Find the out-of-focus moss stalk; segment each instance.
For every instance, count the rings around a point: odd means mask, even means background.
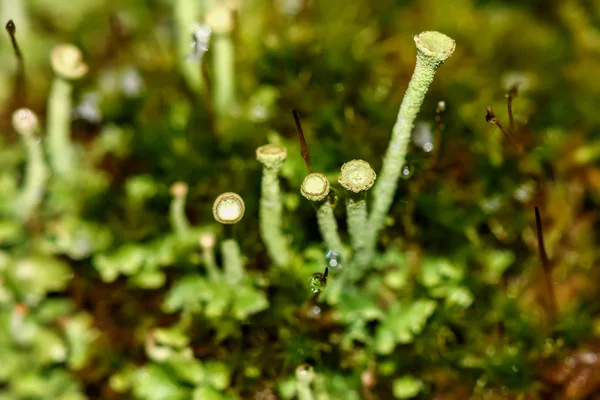
[[[194,24],[197,20],[199,2],[195,0],[175,0],[174,5],[174,17],[178,56],[178,67],[186,83],[194,92],[199,93],[203,90],[204,84],[200,68],[197,63],[191,62],[190,55],[195,53],[191,47]]]
[[[348,228],[350,236],[353,255],[353,260],[358,264],[365,263],[365,233],[367,230],[368,215],[366,193],[374,184],[376,177],[375,172],[366,161],[360,160],[353,160],[346,163],[342,166],[338,182],[347,190],[346,205]]]
[[[371,260],[375,248],[377,235],[383,227],[386,217],[390,209],[405,160],[411,133],[416,117],[431,83],[439,66],[453,54],[455,47],[455,41],[442,33],[431,31],[426,31],[414,37],[417,49],[416,66],[400,107],[396,122],[393,128],[391,139],[384,158],[382,170],[373,191],[373,207],[369,219],[369,229],[367,233],[367,260]]]
[[[173,198],[170,204],[169,216],[171,227],[178,237],[185,238],[189,233],[190,225],[185,213],[186,198],[188,191],[188,187],[186,183],[182,182],[175,182],[170,188],[170,192]]]
[[[27,152],[27,163],[24,182],[22,189],[18,196],[14,205],[14,210],[16,214],[20,219],[25,220],[29,219],[41,202],[45,193],[48,176],[48,169],[44,160],[41,142],[36,135],[39,130],[39,123],[37,117],[30,109],[22,108],[15,111],[12,116],[12,124],[16,132],[20,134]]]
[[[48,108],[47,142],[51,168],[57,176],[62,177],[70,175],[74,168],[75,158],[73,146],[71,142],[71,131],[70,127],[71,121],[72,95],[73,87],[71,81],[79,79],[87,73],[88,67],[83,61],[82,52],[76,47],[69,44],[60,44],[53,49],[51,55],[51,65],[55,75],[50,92]]]
[[[260,207],[259,211],[260,227],[260,233],[269,254],[274,263],[279,266],[284,266],[288,263],[289,253],[287,240],[282,231],[282,212],[283,206],[280,189],[279,180],[279,173],[287,157],[287,152],[284,147],[276,145],[265,145],[258,148],[256,152],[257,160],[263,164],[262,174]]]
[[[307,364],[303,364],[296,368],[296,387],[298,398],[298,400],[314,400],[315,398],[313,392],[311,388],[311,384],[315,377],[315,373],[313,367]]]
[[[332,205],[329,201],[330,185],[325,175],[321,173],[310,173],[304,180],[301,186],[301,194],[306,198],[312,202],[316,209],[317,220],[320,231],[327,248],[334,251],[339,254],[344,258],[344,247],[339,235],[337,223],[334,214]]]
[[[234,21],[233,20],[232,10],[226,4],[216,4],[213,8],[209,10],[206,16],[206,23],[211,27],[213,35],[211,49],[212,53],[214,82],[213,89],[213,100],[216,113],[220,116],[226,115],[232,108],[235,104],[235,55],[234,46],[231,33],[232,33]]]
[[[208,273],[209,277],[213,280],[218,280],[221,275],[217,267],[215,256],[215,251],[216,239],[214,234],[210,232],[207,232],[200,235],[199,244],[202,250],[202,255],[203,261]]]
[[[224,225],[225,231],[225,238],[221,244],[221,248],[225,277],[229,283],[234,284],[240,281],[244,275],[244,269],[243,262],[239,245],[234,236],[233,228],[235,224],[241,220],[245,211],[245,205],[243,200],[237,193],[227,192],[218,196],[213,205],[213,215],[216,221]]]

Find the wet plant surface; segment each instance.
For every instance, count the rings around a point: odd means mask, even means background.
[[[83,0],[69,3],[39,0],[6,2],[0,13],[7,30],[0,42],[0,384],[0,399],[216,399],[596,399],[600,394],[599,214],[600,194],[600,88],[595,77],[600,69],[600,6],[588,1],[510,2],[460,0],[317,2],[299,0],[187,1]],[[426,91],[407,144],[401,164],[389,211],[378,228],[373,208],[382,207],[388,146],[395,150],[393,127],[415,67],[415,36],[418,45],[444,60]],[[351,161],[372,169],[368,184],[355,192],[338,183],[341,166]]]

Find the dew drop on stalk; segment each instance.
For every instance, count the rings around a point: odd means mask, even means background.
[[[315,377],[315,373],[314,368],[310,365],[305,363],[300,365],[296,368],[296,375],[297,379],[303,383],[308,384],[312,382]]]
[[[405,179],[409,179],[413,174],[414,170],[411,166],[407,165],[405,165],[402,170],[402,178]]]
[[[342,267],[339,254],[335,251],[330,249],[326,252],[325,257],[327,261],[328,266],[331,267],[341,269]]]
[[[432,128],[430,123],[424,122],[418,122],[415,126],[412,137],[413,143],[417,146],[421,148],[426,152],[431,152],[434,146],[433,139],[433,133]]]

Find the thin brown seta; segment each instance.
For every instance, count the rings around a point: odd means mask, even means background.
[[[514,144],[518,152],[521,153],[523,152],[523,148],[519,142],[511,135],[490,107],[486,107],[486,120],[488,123],[492,123],[496,125],[500,130],[503,134],[506,137]]]
[[[309,150],[307,145],[303,131],[297,111],[294,108],[293,112],[293,116],[296,124],[298,135],[299,140],[301,148],[301,154],[305,162],[308,169],[309,173],[313,172],[312,164],[310,158]]]
[[[539,255],[544,273],[544,278],[546,283],[548,298],[549,310],[552,317],[556,317],[557,313],[557,308],[556,299],[551,277],[552,268],[546,252],[544,243],[542,222],[538,207],[536,205],[535,210],[536,226]]]
[[[5,28],[8,33],[10,37],[14,53],[17,60],[18,69],[17,70],[15,90],[14,97],[17,105],[22,106],[25,102],[25,68],[24,59],[16,38],[16,26],[13,20],[9,20],[5,26]]]
[[[516,126],[514,120],[514,116],[512,106],[513,99],[518,95],[518,88],[519,84],[513,84],[509,89],[506,94],[507,102],[507,109],[509,120],[509,127],[512,134],[516,136],[517,134]]]
[[[444,127],[444,117],[446,106],[445,101],[439,101],[436,108],[436,118],[435,116],[436,124],[436,128],[434,134],[434,141],[433,152],[430,159],[430,166],[429,170],[431,171],[435,170],[440,149],[441,145],[441,140]]]

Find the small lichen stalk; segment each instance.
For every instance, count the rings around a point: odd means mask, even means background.
[[[176,235],[181,238],[185,238],[189,233],[190,225],[185,213],[186,198],[188,191],[188,187],[186,183],[182,182],[177,182],[170,187],[170,192],[173,197],[170,206],[169,215],[171,226]]]
[[[206,14],[206,23],[212,28],[212,53],[214,81],[214,104],[215,110],[219,116],[226,115],[235,104],[235,53],[233,41],[231,35],[234,23],[233,18],[232,11],[226,4],[217,4]]]
[[[405,160],[408,146],[415,119],[423,102],[425,96],[439,66],[453,54],[455,47],[455,41],[440,32],[426,31],[414,37],[417,49],[416,67],[401,104],[384,159],[382,170],[373,191],[373,207],[369,219],[369,229],[366,237],[367,243],[368,261],[372,258],[375,248],[377,235],[382,228],[390,209]]]
[[[216,237],[213,233],[207,232],[200,235],[199,242],[200,247],[202,250],[202,259],[205,266],[208,274],[211,279],[214,280],[220,279],[221,275],[217,266],[215,254]]]
[[[14,205],[14,210],[16,214],[20,219],[25,220],[29,219],[42,201],[46,189],[46,185],[49,174],[44,158],[41,141],[35,136],[39,129],[39,124],[37,116],[30,110],[22,107],[14,112],[12,118],[13,127],[20,135],[26,149],[27,155],[27,164],[25,173],[24,184]]]
[[[281,266],[287,265],[289,258],[289,254],[288,243],[282,229],[282,216],[283,204],[279,181],[279,174],[287,156],[287,152],[284,147],[275,145],[265,145],[258,148],[256,152],[257,159],[263,166],[262,173],[260,206],[259,213],[260,233],[270,257],[276,265]]]
[[[173,12],[177,38],[178,64],[179,69],[187,85],[196,93],[200,93],[204,86],[201,71],[198,65],[193,59],[199,56],[191,44],[194,44],[191,39],[196,37],[194,30],[196,28],[195,24],[198,13],[198,2],[194,0],[175,0]]]
[[[311,384],[315,378],[316,375],[314,371],[313,367],[307,364],[303,364],[296,368],[296,389],[298,397],[298,400],[314,400],[315,398],[313,392],[311,388]]]
[[[316,209],[316,216],[320,232],[327,248],[341,254],[345,259],[344,247],[338,231],[338,226],[334,215],[333,208],[329,200],[330,188],[329,182],[324,174],[318,173],[310,173],[304,180],[301,187],[301,194],[306,198],[312,202]]]
[[[55,75],[50,92],[48,106],[47,144],[51,168],[56,175],[62,177],[70,175],[74,168],[75,154],[71,139],[71,117],[73,81],[81,78],[87,73],[88,67],[83,61],[83,55],[77,47],[69,44],[63,44],[55,47],[51,54],[51,65]]]
[[[235,224],[241,220],[245,211],[245,205],[243,199],[236,193],[228,192],[220,195],[215,201],[213,207],[213,215],[216,221],[224,225],[225,231],[225,238],[221,244],[221,249],[223,260],[223,265],[226,279],[229,283],[234,284],[240,281],[244,275],[244,270],[243,261],[239,245],[235,238],[233,229]]]
[[[342,166],[340,175],[337,181],[347,190],[346,203],[347,220],[354,262],[365,263],[365,233],[367,229],[368,216],[367,201],[367,192],[373,185],[377,176],[374,171],[366,161],[360,160],[353,160],[346,163]]]

